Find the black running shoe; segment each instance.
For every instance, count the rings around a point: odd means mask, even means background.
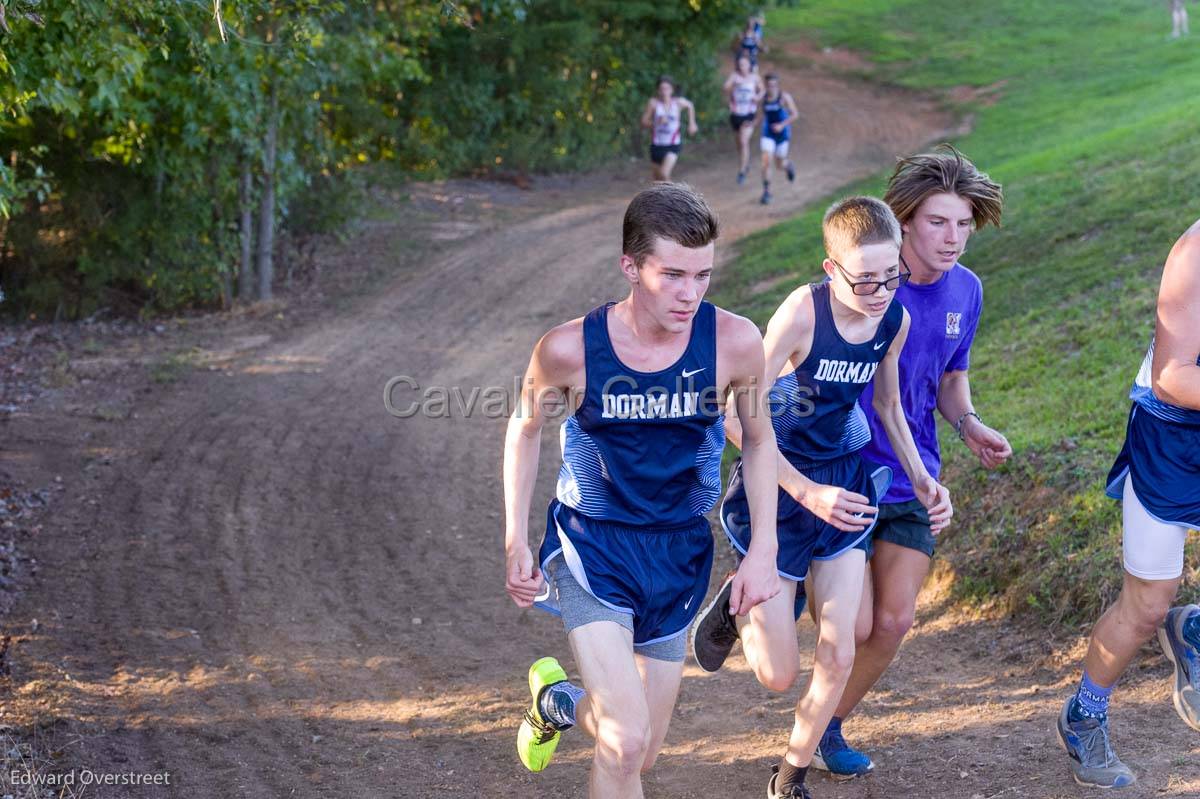
[[[737,175],[737,184],[740,186],[744,184],[746,180],[746,173],[739,171]]]
[[[794,182],[796,175],[796,171],[793,163],[789,161],[786,167],[786,174],[789,182]]]
[[[805,785],[792,785],[786,794],[779,792],[776,787],[779,766],[777,765],[772,767],[772,774],[767,787],[767,795],[768,799],[812,799],[812,796]]]
[[[772,196],[769,191],[764,190],[764,191],[760,199],[760,204],[767,205],[771,202]]]
[[[734,577],[732,572],[726,579],[710,604],[699,613],[692,629],[692,647],[694,658],[703,670],[710,673],[718,671],[732,650],[739,637],[736,625],[730,613],[731,588]]]

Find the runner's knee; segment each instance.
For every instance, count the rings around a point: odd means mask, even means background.
[[[783,692],[789,690],[795,682],[799,672],[798,657],[767,659],[761,663],[755,664],[755,674],[760,683],[769,690],[777,692]]]
[[[852,638],[844,641],[818,641],[815,653],[815,663],[832,679],[836,681],[843,681],[848,678],[854,662],[855,648]]]
[[[595,755],[598,767],[618,777],[626,778],[639,773],[643,768],[650,754],[651,730],[647,718],[630,718],[621,719],[601,718],[598,724]]]
[[[898,647],[913,625],[914,621],[914,613],[912,609],[896,611],[897,610],[882,609],[875,614],[871,636],[874,641]]]
[[[1149,638],[1162,622],[1171,606],[1177,591],[1177,581],[1154,581],[1146,580],[1127,574],[1124,586],[1118,601],[1126,621],[1134,625],[1141,637]]]

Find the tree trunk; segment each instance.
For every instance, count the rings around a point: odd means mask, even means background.
[[[259,299],[269,301],[272,297],[273,264],[272,259],[274,239],[276,143],[279,119],[277,89],[273,80],[270,91],[270,102],[264,148],[263,189],[261,201],[258,236],[258,271]]]
[[[238,296],[241,301],[248,302],[254,299],[253,226],[253,178],[251,160],[244,157],[241,162],[241,169],[239,189],[240,237],[240,265],[238,285]]]

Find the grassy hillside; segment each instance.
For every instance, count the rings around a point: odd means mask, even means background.
[[[986,475],[951,434],[943,436],[947,479],[957,499],[956,526],[944,539],[942,552],[957,574],[955,589],[961,599],[1032,613],[1053,624],[1090,620],[1120,587],[1119,506],[1103,497],[1102,481],[1123,436],[1128,388],[1153,330],[1153,306],[1163,259],[1177,236],[1200,215],[1197,121],[1200,117],[1200,35],[1171,42],[1167,4],[1142,0],[1004,0],[956,5],[952,13],[933,0],[811,0],[802,8],[770,11],[769,36],[814,38],[821,45],[852,48],[871,60],[868,79],[940,94],[975,117],[974,132],[954,143],[1005,186],[1005,227],[976,233],[963,260],[982,277],[986,307],[973,353],[972,378],[976,403],[986,421],[1007,434],[1017,452],[1011,467]],[[716,299],[763,322],[791,288],[818,273],[820,260],[819,209],[746,240]],[[886,175],[857,188],[879,194]]]

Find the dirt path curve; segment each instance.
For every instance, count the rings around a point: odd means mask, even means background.
[[[513,724],[524,702],[524,672],[533,657],[554,651],[570,663],[560,626],[546,615],[515,610],[502,591],[499,465],[503,420],[483,416],[396,420],[383,412],[382,387],[391,375],[411,375],[423,386],[510,386],[540,332],[621,291],[615,263],[621,209],[639,182],[595,177],[572,192],[534,192],[492,228],[413,227],[403,215],[373,225],[334,255],[341,259],[386,258],[411,246],[413,237],[456,238],[346,313],[229,358],[222,370],[191,372],[159,403],[119,426],[32,414],[5,425],[6,466],[37,478],[60,473],[86,483],[94,501],[66,500],[49,520],[37,557],[52,580],[30,592],[11,618],[25,632],[12,666],[14,690],[0,709],[14,723],[40,722],[62,749],[61,768],[108,772],[171,772],[172,788],[89,788],[87,796],[304,797],[583,796],[588,748],[581,735],[569,736],[553,769],[536,778],[521,771],[512,753]],[[819,781],[820,796],[1073,796],[1047,734],[1048,710],[1067,678],[1019,638],[993,625],[954,626],[934,609],[854,732],[879,755],[880,775],[848,787]],[[801,174],[794,188],[780,182],[777,202],[764,214],[752,186],[737,188],[728,145],[687,151],[678,176],[699,186],[720,213],[729,238],[759,228],[941,134],[948,122],[928,104],[812,73],[786,78],[806,114],[797,149]],[[690,667],[666,750],[647,787],[653,797],[756,796],[786,733],[791,697],[771,697],[754,685],[737,657],[728,673],[704,680]],[[1155,743],[1129,744],[1130,757],[1141,765],[1153,758],[1199,785],[1196,769],[1155,751]],[[550,497],[556,447],[548,434],[536,505]],[[1149,719],[1174,722],[1157,687],[1143,697]],[[82,471],[99,456],[108,466]]]

